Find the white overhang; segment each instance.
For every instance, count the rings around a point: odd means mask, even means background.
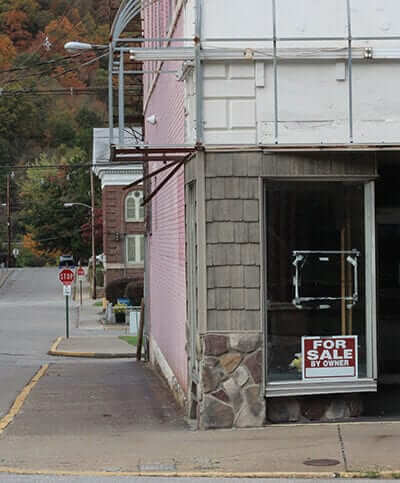
[[[141,163],[136,164],[131,161],[125,163],[122,161],[117,163],[111,161],[111,153],[109,141],[109,128],[93,128],[93,155],[92,160],[94,173],[101,179],[102,190],[106,186],[125,186],[142,177],[143,175],[143,168]],[[142,144],[142,127],[137,127],[132,130],[128,130],[125,134],[126,138],[131,146],[138,146]],[[118,128],[114,128],[115,136],[117,136]]]

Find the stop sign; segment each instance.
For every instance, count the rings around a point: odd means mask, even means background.
[[[59,272],[59,278],[60,282],[64,285],[71,285],[74,280],[74,273],[71,269],[65,268]]]
[[[85,272],[83,267],[79,267],[77,271],[78,276],[82,277],[83,276],[85,275]]]

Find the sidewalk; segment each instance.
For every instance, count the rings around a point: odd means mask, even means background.
[[[100,322],[101,310],[86,293],[79,321],[75,320],[71,327],[71,338],[59,340],[54,350],[59,352],[107,354],[96,360],[94,355],[81,358],[54,357],[55,362],[43,367],[31,391],[11,423],[2,431],[0,423],[0,480],[2,473],[51,474],[123,475],[128,476],[202,476],[250,478],[263,477],[311,478],[400,477],[400,421],[344,422],[317,424],[269,425],[262,428],[200,431],[194,429],[185,418],[184,412],[176,403],[169,389],[151,365],[129,358],[135,349],[119,339],[119,335],[126,333],[126,326],[107,331]],[[126,354],[120,358],[113,358],[111,354]]]
[[[69,337],[67,338],[65,334],[57,339],[49,350],[49,355],[71,357],[98,358],[131,358],[136,357],[136,348],[118,337],[122,335],[129,335],[129,326],[124,324],[104,324],[102,308],[94,303],[99,301],[91,298],[87,281],[83,283],[82,305],[80,305],[79,289],[77,289],[76,300],[71,300],[70,312]]]

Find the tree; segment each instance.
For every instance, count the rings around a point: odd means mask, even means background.
[[[77,137],[76,136],[77,145],[88,153],[91,153],[92,149],[93,137],[93,128],[104,124],[98,113],[87,106],[83,106],[78,112],[76,116],[76,120],[78,128]]]
[[[89,187],[89,168],[85,166],[91,158],[93,127],[105,126],[106,106],[106,91],[100,90],[94,95],[67,96],[59,95],[60,87],[107,87],[107,59],[103,58],[87,65],[83,65],[99,55],[93,52],[84,52],[78,55],[69,54],[64,49],[64,45],[68,40],[86,41],[99,44],[108,43],[111,6],[110,0],[88,0],[76,2],[69,0],[0,0],[0,86],[3,90],[0,100],[0,200],[4,202],[5,176],[17,165],[32,164],[37,168],[29,170],[18,170],[18,183],[12,193],[15,202],[24,205],[20,216],[16,217],[13,226],[19,239],[25,234],[32,244],[24,248],[24,263],[41,263],[56,250],[70,251],[81,256],[90,256],[89,215],[87,208],[76,206],[67,210],[63,206],[63,201],[72,201],[90,204]],[[101,217],[99,212],[96,217],[96,246],[100,248]],[[97,200],[100,196],[100,184],[95,177]],[[0,238],[5,239],[1,234],[4,223],[0,227]],[[38,93],[45,90],[50,93],[45,95]],[[56,168],[44,168],[50,164]]]
[[[85,206],[64,207],[64,202],[77,202],[90,204],[89,188],[89,168],[80,166],[88,161],[84,152],[76,148],[72,150],[65,150],[64,156],[57,155],[50,159],[43,154],[35,163],[35,169],[29,169],[21,187],[21,195],[26,205],[21,214],[27,231],[31,236],[37,248],[49,255],[56,250],[73,254],[75,258],[88,258],[90,254],[90,244],[82,235],[82,227],[87,221],[90,214]],[[56,165],[59,159],[59,167],[45,168],[50,165]]]
[[[23,238],[22,248],[19,255],[17,259],[17,265],[21,267],[34,266],[54,265],[61,254],[61,252],[55,251],[48,253],[38,248],[38,244],[32,240],[32,236],[30,234],[26,234]]]
[[[58,115],[54,117],[53,121],[50,126],[50,144],[53,148],[64,144],[65,145],[71,147],[75,146],[75,140],[76,134],[73,121],[73,117],[71,113],[65,112]]]
[[[21,97],[15,96],[0,96],[0,186],[3,185],[6,172],[1,166],[12,165],[26,158],[27,154],[34,155],[38,152],[37,145],[45,139],[46,124],[45,115],[48,99],[44,98],[34,98]]]
[[[12,42],[8,36],[4,35],[0,35],[0,69],[6,69],[10,67],[12,63],[16,56],[16,50]]]
[[[3,15],[3,21],[5,25],[5,31],[15,47],[18,49],[23,49],[27,47],[32,40],[32,35],[29,30],[29,20],[28,15],[24,12],[20,10],[12,10]]]

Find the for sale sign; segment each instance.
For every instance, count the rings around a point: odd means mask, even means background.
[[[357,352],[357,336],[334,336],[330,337],[302,337],[303,372],[303,380],[327,379],[338,378],[354,379],[358,377],[357,364],[358,355]]]

